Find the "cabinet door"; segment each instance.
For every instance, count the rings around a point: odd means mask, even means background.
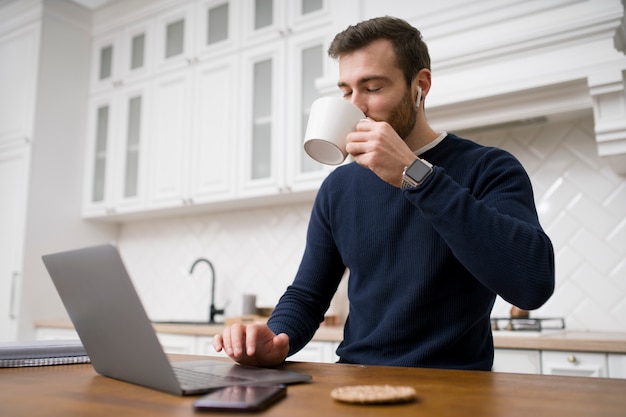
[[[492,370],[498,372],[528,373],[529,374],[541,374],[541,356],[539,350],[506,349],[495,349],[494,364]]]
[[[113,198],[112,205],[117,213],[140,210],[143,206],[145,193],[144,188],[144,182],[146,159],[146,139],[148,135],[149,105],[150,101],[149,90],[146,84],[140,84],[127,87],[118,94],[117,104],[118,108],[117,121],[120,131],[116,132],[116,139],[113,169],[113,188],[112,192]]]
[[[119,49],[121,53],[119,58],[120,64],[120,72],[119,76],[124,85],[149,77],[153,67],[154,52],[153,54],[154,42],[153,24],[152,20],[146,20],[127,27],[122,32]]]
[[[157,17],[155,24],[155,32],[156,36],[155,49],[155,65],[157,71],[162,72],[185,67],[194,61],[193,48],[194,21],[193,16],[195,10],[192,4],[177,7],[167,11]]]
[[[49,328],[45,327],[41,327],[36,329],[36,340],[78,340],[79,338],[77,332],[73,329]]]
[[[228,355],[222,350],[221,352],[217,352],[213,346],[213,337],[205,336],[196,336],[196,354],[206,356],[212,356],[228,358]]]
[[[113,32],[105,35],[102,35],[95,39],[92,46],[91,75],[92,84],[91,91],[93,92],[113,88],[116,81],[117,74],[119,73],[119,62],[120,53],[118,52],[120,40],[118,32]]]
[[[191,355],[196,354],[196,340],[195,336],[182,335],[174,334],[158,333],[157,336],[162,346],[165,353],[172,354],[189,354]]]
[[[608,355],[609,367],[609,377],[613,378],[617,378],[626,379],[626,354],[611,353]]]
[[[246,196],[275,194],[284,188],[284,159],[285,151],[282,141],[284,136],[285,120],[285,94],[289,91],[285,81],[284,48],[282,41],[258,47],[244,54],[242,64],[243,76],[241,101],[242,105],[242,130],[241,134],[242,144],[240,164],[240,171],[242,178],[240,185],[241,193]]]
[[[0,206],[0,229],[2,233],[0,237],[0,342],[16,341],[17,331],[22,265],[22,248],[25,225],[25,216],[27,200],[28,169],[30,158],[30,145],[24,144],[18,147],[4,150],[0,146],[0,198],[2,202]]]
[[[220,60],[214,60],[197,66],[194,70],[193,102],[194,110],[192,127],[193,131],[190,156],[191,166],[189,182],[191,186],[191,199],[195,203],[216,201],[234,197],[236,192],[236,157],[235,152],[239,134],[239,112],[237,107],[238,91],[238,75],[236,58],[228,58]]]
[[[189,198],[187,191],[187,181],[189,169],[191,110],[192,71],[180,71],[156,78],[153,88],[153,116],[149,141],[150,155],[148,182],[148,204],[154,208],[178,206],[186,203]]]
[[[145,165],[145,138],[147,134],[148,106],[149,101],[147,84],[137,84],[92,98],[89,106],[87,156],[83,213],[87,217],[118,213],[138,210],[142,208],[145,195],[143,181]]]
[[[331,342],[317,341],[311,341],[301,350],[287,359],[290,361],[312,362],[329,363],[337,362],[338,358],[335,354],[335,344]]]
[[[153,45],[152,21],[147,19],[99,36],[94,39],[92,50],[91,89],[92,93],[110,89],[137,81],[148,76],[152,68],[152,58],[151,49]]]
[[[602,353],[573,352],[543,351],[541,355],[542,357],[542,373],[552,375],[576,376],[599,377],[608,377],[607,367],[607,355]]]
[[[0,35],[0,147],[3,142],[17,139],[21,142],[24,138],[33,139],[32,129],[35,107],[35,94],[37,71],[37,57],[39,33],[39,26],[31,25],[7,34]]]
[[[287,54],[290,58],[287,63],[287,85],[293,88],[286,98],[289,114],[286,118],[287,132],[285,139],[285,148],[287,153],[286,164],[288,176],[287,183],[290,190],[295,191],[309,190],[317,188],[325,176],[330,172],[332,168],[315,161],[306,154],[303,147],[303,141],[311,105],[314,100],[320,97],[315,83],[317,79],[324,76],[324,63],[326,59],[326,47],[323,34],[319,32],[312,32],[305,34],[295,35],[290,38],[287,44]]]
[[[90,99],[88,112],[86,157],[85,172],[85,190],[83,194],[83,214],[86,216],[106,214],[109,202],[107,199],[110,194],[111,180],[111,162],[115,156],[112,146],[112,136],[111,131],[113,126],[114,94],[108,94]]]
[[[198,5],[196,13],[196,20],[194,37],[195,39],[194,54],[200,61],[208,57],[235,51],[238,46],[238,19],[240,14],[238,1],[222,0],[202,0]]]

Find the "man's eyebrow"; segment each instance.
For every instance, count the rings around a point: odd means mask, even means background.
[[[366,83],[370,81],[385,80],[385,81],[390,79],[389,78],[385,76],[379,75],[374,75],[370,76],[364,77],[357,81],[357,85],[361,85]],[[340,88],[345,87],[350,87],[347,83],[343,81],[339,81],[336,85]]]

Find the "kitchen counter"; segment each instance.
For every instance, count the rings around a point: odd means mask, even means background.
[[[553,350],[561,351],[566,350],[586,352],[621,353],[626,355],[626,332],[607,332],[564,330],[556,330],[552,331],[535,332],[527,331],[494,331],[494,344],[496,348],[510,349]],[[156,332],[163,333],[198,336],[214,336],[222,331],[224,325],[194,324],[168,324],[160,323],[154,325]],[[321,326],[312,340],[318,341],[339,342],[343,339],[343,326]],[[59,320],[57,321],[38,321],[35,325],[39,328],[58,328],[73,329],[71,322]]]

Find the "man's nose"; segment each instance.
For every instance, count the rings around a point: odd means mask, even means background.
[[[364,114],[367,114],[367,107],[363,96],[362,95],[353,93],[351,96],[349,101],[354,105],[360,109]]]

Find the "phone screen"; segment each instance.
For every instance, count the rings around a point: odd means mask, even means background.
[[[268,385],[266,386],[231,386],[219,389],[208,394],[194,401],[194,409],[199,410],[247,410],[252,411],[261,410],[266,408],[273,403],[286,396],[286,385]]]

